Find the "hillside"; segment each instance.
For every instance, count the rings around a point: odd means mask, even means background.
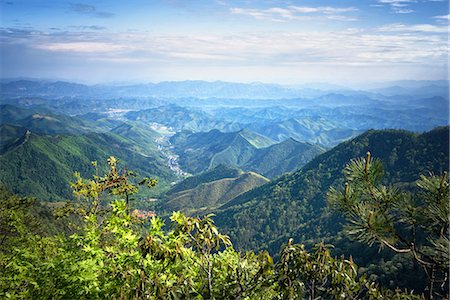
[[[166,192],[167,195],[194,188],[203,183],[206,183],[221,179],[228,178],[236,178],[243,173],[241,170],[227,166],[223,165],[218,165],[213,169],[194,176],[188,177],[182,181],[174,185],[170,190]]]
[[[300,142],[294,139],[290,138],[282,142],[262,149],[258,149],[255,154],[243,167],[244,169],[253,171],[264,175],[269,178],[273,178],[287,172],[291,172],[296,170],[310,161],[315,157],[325,151],[325,149],[319,146],[304,142]]]
[[[125,114],[125,118],[132,121],[137,121],[146,124],[159,123],[169,127],[174,130],[177,131],[185,130],[194,132],[207,131],[214,129],[218,129],[224,131],[232,131],[239,130],[240,126],[237,124],[233,124],[214,119],[212,116],[200,110],[196,109],[178,106],[178,105],[171,104],[169,105],[146,109],[145,110],[131,111]]]
[[[156,193],[167,188],[169,182],[175,180],[174,176],[163,159],[157,154],[152,155],[139,153],[135,149],[136,145],[127,139],[114,134],[105,134],[91,133],[83,135],[66,135],[44,136],[28,132],[12,144],[8,145],[8,150],[0,156],[0,183],[8,187],[12,192],[22,195],[31,195],[44,200],[52,201],[73,198],[68,183],[73,180],[73,172],[78,171],[85,177],[92,175],[93,169],[91,165],[92,161],[104,162],[111,155],[116,156],[127,168],[135,170],[141,176],[159,177],[160,181],[157,188],[151,192]]]
[[[268,179],[254,172],[243,172],[236,169],[232,169],[221,165],[217,167],[213,170],[199,175],[188,178],[183,182],[176,185],[172,189],[168,191],[161,204],[162,209],[168,212],[179,210],[188,213],[199,213],[201,214],[225,203],[239,195],[270,181]]]
[[[218,130],[210,130],[212,131],[196,133],[182,132],[175,134],[170,140],[175,151],[180,157],[180,164],[182,168],[191,173],[196,174],[214,167],[220,164],[225,164],[231,166],[238,166],[246,162],[255,152],[257,148],[249,141],[249,134],[244,135],[239,132],[224,133]]]
[[[23,136],[24,136],[27,130],[26,128],[20,126],[16,126],[7,124],[0,124],[0,154],[1,154],[6,151],[6,148],[17,141],[18,140]]]
[[[224,133],[217,130],[213,130],[208,132],[193,133],[183,132],[177,134],[171,138],[174,150],[180,157],[180,163],[181,167],[191,173],[197,173],[211,169],[221,164],[240,168],[246,171],[252,171],[271,178],[281,175],[282,173],[294,171],[325,150],[319,146],[300,142],[290,139],[274,145],[273,141],[249,130],[245,129],[237,132]]]
[[[449,127],[441,127],[426,133],[416,134],[405,131],[391,130],[377,131],[371,130],[350,141],[345,142],[325,153],[318,156],[301,169],[239,196],[218,209],[216,220],[218,226],[230,234],[237,247],[248,249],[269,249],[274,252],[278,251],[281,244],[291,237],[295,238],[297,242],[317,241],[329,237],[335,238],[340,229],[339,218],[329,213],[326,208],[325,196],[330,186],[339,186],[343,184],[343,177],[342,170],[351,159],[365,156],[366,152],[370,150],[374,156],[380,158],[384,163],[387,182],[398,182],[409,183],[418,179],[419,175],[430,171],[438,173],[448,169],[449,161]]]
[[[289,138],[293,138],[300,141],[306,141],[313,144],[318,144],[327,147],[335,146],[341,142],[353,137],[362,132],[346,128],[341,128],[335,122],[319,117],[297,117],[261,126],[258,124],[249,125],[253,130],[261,134],[269,137],[276,141],[283,141]]]
[[[37,133],[44,134],[76,134],[85,133],[89,131],[93,131],[91,127],[80,119],[60,114],[55,114],[50,112],[46,109],[36,109],[32,110],[20,107],[9,105],[0,105],[0,124],[9,124],[24,127]]]
[[[125,138],[134,143],[142,149],[141,151],[147,152],[149,151],[155,153],[158,149],[158,145],[156,141],[159,138],[161,138],[161,135],[147,126],[147,127],[137,124],[128,124],[124,123],[112,129],[111,132],[121,136],[121,137]]]
[[[15,106],[7,104],[3,105],[0,105],[0,122],[3,123],[13,123],[17,121],[25,118],[35,113],[36,113],[36,111],[31,109],[22,108]]]

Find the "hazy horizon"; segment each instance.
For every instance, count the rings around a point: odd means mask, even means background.
[[[41,78],[21,76],[19,77],[6,77],[0,78],[0,82],[30,81],[51,83],[58,82],[62,82],[85,85],[90,87],[99,86],[121,86],[144,85],[152,84],[156,85],[164,83],[202,82],[212,84],[217,83],[250,85],[255,84],[279,86],[285,88],[299,89],[306,88],[330,90],[342,88],[343,89],[367,89],[392,86],[399,84],[404,84],[421,83],[425,85],[430,84],[440,84],[441,83],[448,84],[448,79],[442,79],[431,80],[423,79],[410,79],[386,80],[372,81],[366,80],[340,83],[338,82],[314,81],[306,81],[288,84],[274,82],[254,81],[233,81],[217,79],[218,80],[188,79],[152,81],[140,80],[126,80],[104,81],[94,82],[79,80],[68,78]]]

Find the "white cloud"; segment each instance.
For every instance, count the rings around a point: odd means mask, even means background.
[[[412,0],[378,0],[378,2],[382,4],[387,4],[396,7],[403,7],[407,6],[412,3],[416,3],[418,1]]]
[[[403,14],[411,13],[415,12],[415,11],[409,8],[408,8],[410,4],[415,3],[418,1],[416,0],[378,0],[378,4],[379,3],[383,5],[389,5],[394,13]]]
[[[290,9],[297,12],[302,13],[313,13],[334,14],[350,12],[354,12],[358,10],[354,7],[337,8],[333,7],[325,6],[327,7],[305,7],[293,6],[289,6]]]
[[[414,62],[433,63],[437,58],[446,56],[446,34],[446,27],[423,24],[408,26],[401,24],[391,24],[379,28],[375,31],[366,31],[356,28],[352,28],[339,32],[298,32],[252,33],[233,35],[195,35],[189,36],[167,35],[150,35],[146,33],[125,33],[96,35],[88,33],[73,34],[65,40],[61,40],[61,35],[43,34],[35,34],[26,41],[28,47],[43,51],[63,53],[68,56],[80,55],[90,60],[116,61],[155,61],[171,63],[194,63],[205,62],[222,65],[257,65],[313,63],[318,64],[338,63],[343,64],[375,64],[382,61],[391,63]]]
[[[433,17],[434,19],[443,20],[450,20],[450,14],[445,15],[437,16]]]
[[[313,18],[323,18],[340,21],[355,21],[356,18],[345,15],[347,13],[358,11],[358,9],[354,7],[349,7],[339,8],[326,6],[322,7],[311,7],[291,6],[285,7],[287,8],[275,7],[265,9],[233,8],[229,9],[232,14],[236,14],[250,16],[257,19],[261,19],[275,21],[304,20],[309,20]]]
[[[59,52],[86,53],[105,53],[119,51],[124,50],[128,47],[125,45],[120,45],[109,43],[95,42],[91,42],[85,41],[87,42],[75,42],[57,43],[59,42],[40,44],[36,45],[36,48],[44,50]]]
[[[415,12],[414,10],[410,9],[401,8],[395,7],[397,8],[393,8],[393,11],[396,13],[402,14],[406,14]]]
[[[387,32],[420,33],[447,33],[448,31],[448,27],[446,26],[437,26],[429,24],[421,24],[407,25],[399,23],[393,23],[395,24],[391,24],[383,26],[378,28],[379,31],[383,32]]]
[[[430,69],[434,66],[436,70],[447,63],[447,40],[443,27],[424,24],[409,26],[402,24],[391,24],[372,30],[351,28],[337,32],[312,31],[304,32],[278,32],[274,33],[260,32],[225,35],[214,34],[204,35],[156,35],[146,32],[98,33],[94,32],[48,33],[35,31],[31,34],[23,33],[24,38],[13,35],[4,35],[2,47],[12,47],[9,49],[25,49],[22,53],[33,53],[30,57],[33,61],[48,61],[48,57],[58,57],[61,65],[67,65],[67,61],[74,62],[69,65],[84,68],[98,64],[99,74],[107,75],[117,68],[128,74],[150,74],[150,70],[169,70],[167,74],[182,74],[186,78],[191,78],[199,69],[206,78],[210,72],[216,74],[218,79],[227,79],[219,74],[235,75],[238,81],[246,76],[255,80],[263,80],[262,76],[289,76],[303,69],[302,76],[309,77],[307,73],[332,77],[336,75],[337,69],[351,71],[347,76],[358,77],[357,67],[366,70],[364,74],[371,74],[370,70],[394,70],[418,70],[425,67]],[[252,69],[254,73],[243,74]],[[176,71],[183,70],[184,74]]]

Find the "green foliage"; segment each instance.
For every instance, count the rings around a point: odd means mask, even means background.
[[[108,164],[109,168],[105,175],[95,174],[92,179],[84,179],[79,176],[72,186],[75,193],[85,200],[84,205],[71,209],[82,217],[83,223],[79,231],[69,236],[64,235],[44,236],[36,234],[25,226],[28,216],[21,207],[29,205],[25,200],[9,196],[2,201],[9,204],[3,215],[12,215],[2,224],[8,237],[7,247],[0,248],[0,297],[16,299],[218,299],[295,299],[310,295],[320,299],[368,296],[373,299],[389,298],[404,299],[416,299],[416,296],[386,291],[362,277],[358,278],[356,274],[356,265],[351,261],[331,257],[330,252],[321,245],[312,253],[305,251],[303,246],[288,244],[282,253],[280,262],[275,265],[267,251],[256,254],[252,252],[240,253],[235,251],[228,236],[220,234],[210,215],[200,218],[189,217],[179,213],[172,213],[170,228],[164,231],[164,223],[160,217],[154,217],[146,224],[129,213],[129,204],[126,200],[129,195],[137,192],[138,186],[132,183],[131,172],[118,169],[116,158],[110,157]],[[154,186],[154,181],[146,179],[139,183]]]
[[[448,292],[448,272],[450,265],[448,250],[450,246],[448,235],[450,212],[448,203],[449,195],[449,183],[446,171],[440,176],[433,175],[427,176],[422,175],[417,184],[419,191],[414,193],[383,185],[380,183],[382,176],[382,162],[372,159],[369,151],[366,158],[353,160],[345,169],[346,183],[343,191],[331,188],[328,197],[330,204],[345,215],[347,222],[345,229],[348,235],[356,240],[369,245],[377,244],[381,247],[386,247],[397,253],[413,254],[411,258],[424,268],[429,278],[429,295],[432,299],[435,292],[440,297]],[[438,288],[433,287],[438,284]]]
[[[304,245],[293,245],[291,239],[288,244],[282,251],[280,261],[276,269],[278,284],[278,290],[282,299],[363,299],[422,299],[421,296],[409,295],[398,290],[392,292],[378,287],[364,276],[358,277],[357,267],[350,256],[350,260],[332,257],[329,249],[322,244],[318,244],[312,252],[306,251]]]

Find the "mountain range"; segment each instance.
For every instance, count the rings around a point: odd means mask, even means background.
[[[252,171],[263,175],[272,178],[287,172],[293,171],[300,167],[317,155],[324,151],[322,147],[305,142],[301,142],[291,139],[276,144],[268,138],[245,129],[240,131],[225,133],[215,130],[197,133],[181,132],[173,136],[170,140],[173,146],[173,151],[180,156],[180,164],[182,168],[191,173],[198,173],[215,167],[222,164],[229,166],[237,167],[247,171]]]
[[[359,157],[365,157],[367,151],[371,151],[373,156],[381,159],[384,164],[387,183],[409,184],[418,179],[420,174],[427,174],[431,172],[438,174],[448,170],[449,162],[449,127],[443,127],[421,134],[395,130],[369,131],[349,141],[340,144],[334,148],[318,156],[294,173],[288,174],[239,196],[229,201],[215,211],[217,225],[226,231],[236,242],[236,247],[248,249],[269,249],[275,253],[284,241],[292,237],[298,242],[310,242],[323,240],[328,237],[335,238],[340,230],[339,219],[327,209],[325,196],[330,186],[342,186],[344,182],[342,171],[350,160]]]
[[[402,81],[366,84],[366,88],[358,89],[328,84],[305,84],[293,86],[287,86],[257,82],[249,83],[241,83],[218,81],[211,82],[197,80],[175,81],[168,81],[156,83],[124,84],[104,84],[90,85],[61,81],[26,79],[3,80],[0,84],[2,94],[9,96],[19,94],[26,96],[74,97],[78,96],[89,97],[157,97],[178,98],[183,97],[206,98],[253,99],[281,99],[301,97],[316,97],[331,92],[340,92],[353,93],[365,90],[386,95],[418,95],[423,96],[436,95],[443,96],[448,95],[448,81]]]

